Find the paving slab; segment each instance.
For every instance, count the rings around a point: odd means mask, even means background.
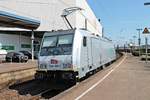
[[[131,54],[127,54],[126,56],[113,64],[108,68],[104,70],[99,72],[91,77],[80,83],[73,88],[51,99],[64,100],[150,100],[150,62],[146,63],[145,62],[140,60],[140,58],[132,56]]]
[[[32,61],[30,60],[26,63],[13,63],[15,62],[9,63],[1,63],[0,66],[0,73],[5,73],[13,71],[22,70],[28,69],[31,68],[36,68],[37,66],[37,60]]]

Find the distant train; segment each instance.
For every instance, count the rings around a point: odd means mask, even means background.
[[[84,77],[90,73],[100,68],[109,63],[110,63],[116,59],[116,54],[115,49],[113,44],[110,40],[94,35],[88,31],[83,29],[72,29],[70,30],[64,30],[53,32],[47,32],[44,34],[39,54],[38,65],[38,70],[36,71],[35,78],[38,79],[50,79],[54,80],[60,78],[65,80],[69,80],[71,82],[76,82],[77,79],[80,79]]]

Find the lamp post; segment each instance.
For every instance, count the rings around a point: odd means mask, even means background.
[[[143,29],[138,28],[140,29],[135,29],[137,30],[139,34],[138,33],[139,37],[138,39],[139,51],[139,57],[141,54],[140,49],[141,49],[140,45],[141,47],[141,39],[140,34],[142,30]]]
[[[137,38],[134,34],[133,38],[134,42],[134,46],[136,43],[136,38]]]
[[[148,54],[147,56],[148,50],[148,39],[146,35],[145,38],[145,42],[146,46],[145,44],[146,54],[146,64],[148,59],[147,58]]]

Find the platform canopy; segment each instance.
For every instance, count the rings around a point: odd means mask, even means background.
[[[6,27],[17,28],[21,28],[25,29],[34,30],[38,28],[40,24],[40,21],[30,18],[18,15],[13,14],[8,12],[2,11],[0,11],[0,27]]]

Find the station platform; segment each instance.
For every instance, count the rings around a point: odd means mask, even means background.
[[[101,100],[99,99],[104,100],[150,100],[150,86],[149,88],[150,82],[150,61],[149,61],[146,63],[145,61],[141,61],[140,57],[136,57],[131,55],[132,54],[125,54],[124,57],[123,57],[108,67],[103,70],[92,76],[70,89],[60,94],[53,98],[51,99],[56,100]]]
[[[37,66],[37,60],[32,61],[30,60],[26,63],[13,63],[15,62],[9,63],[1,63],[0,66],[0,74],[3,73],[12,72],[13,71],[24,70],[34,68],[38,67]]]
[[[27,63],[1,63],[0,66],[0,89],[1,89],[10,85],[19,83],[23,82],[27,80],[33,79],[35,73],[37,68],[37,62],[36,60],[34,61],[29,60]]]

